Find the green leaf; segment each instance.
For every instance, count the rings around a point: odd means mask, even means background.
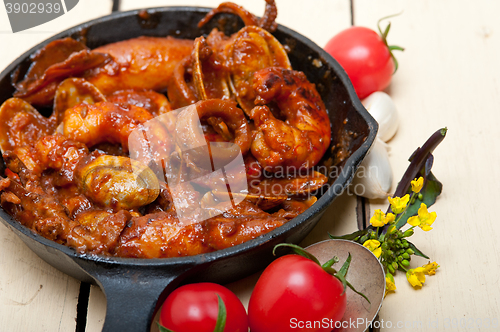
[[[331,239],[338,239],[351,240],[351,241],[358,237],[366,234],[367,233],[367,229],[363,230],[359,230],[354,232],[353,233],[341,236],[334,236],[329,233],[328,234]]]
[[[288,243],[281,243],[277,245],[276,245],[273,250],[273,255],[275,255],[275,252],[278,247],[286,247],[291,248],[294,253],[309,259],[321,266],[320,262],[319,261],[315,256],[311,254],[301,247],[297,245]]]
[[[435,203],[437,196],[441,195],[443,185],[440,181],[436,179],[432,172],[430,172],[425,180],[425,184],[420,193],[423,195],[423,200],[418,199],[418,195],[414,196],[416,197],[415,203],[409,206],[405,213],[397,223],[396,226],[399,229],[404,226],[409,218],[418,214],[418,210],[420,207],[421,203],[425,203],[428,208]]]
[[[415,252],[415,255],[428,259],[431,259],[421,251],[412,243],[408,241],[409,247],[410,248]]]
[[[218,301],[218,315],[214,332],[223,332],[226,324],[226,320],[227,316],[226,308],[224,302],[218,294],[217,293]]]
[[[160,332],[175,332],[169,329],[164,327],[157,322],[158,327]]]

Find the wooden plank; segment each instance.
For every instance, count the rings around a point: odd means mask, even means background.
[[[315,0],[312,7],[310,3],[298,0],[277,0],[278,12],[277,22],[286,26],[304,35],[321,46],[325,44],[336,33],[350,26],[350,2],[346,0],[333,1],[329,0]],[[334,234],[342,234],[356,230],[355,211],[356,200],[351,196],[343,195],[327,210],[324,216],[313,231],[304,241],[301,245],[308,245],[327,238],[328,231]],[[186,1],[174,0],[147,0],[141,1],[121,0],[121,11],[143,8],[163,6],[192,6],[215,7],[223,1],[217,0],[190,0]],[[89,307],[87,325],[87,332],[98,331],[102,326],[105,314],[105,298],[100,289],[92,286],[89,302]],[[257,274],[228,285],[242,300],[246,307],[252,289],[259,275]],[[264,1],[249,1],[237,0],[233,2],[243,6],[248,10],[260,16],[264,11]],[[154,323],[151,331],[158,331]]]
[[[74,331],[76,324],[76,309],[80,282],[62,273],[48,265],[32,252],[10,231],[2,224],[0,230],[0,331]],[[4,68],[17,57],[38,43],[63,30],[80,23],[109,13],[111,8],[111,0],[86,0],[80,2],[75,8],[64,15],[52,21],[25,31],[12,34],[4,5],[0,6],[0,69]]]
[[[391,19],[393,23],[388,43],[406,47],[405,53],[396,53],[401,65],[388,91],[398,106],[402,120],[399,131],[391,142],[391,160],[395,175],[394,186],[408,165],[406,160],[416,147],[422,144],[433,131],[448,125],[449,131],[446,140],[436,149],[433,173],[444,183],[444,192],[432,208],[438,216],[432,231],[426,233],[418,230],[411,240],[441,265],[436,276],[428,277],[423,289],[413,291],[403,275],[396,278],[397,292],[386,297],[380,316],[385,322],[408,324],[403,330],[419,331],[442,330],[464,331],[473,327],[479,330],[488,330],[487,323],[500,319],[500,307],[498,299],[498,276],[500,263],[498,238],[500,234],[493,209],[498,192],[500,155],[495,145],[500,138],[498,107],[500,103],[499,63],[500,51],[500,22],[497,15],[500,9],[500,2],[484,1],[480,4],[463,0],[451,1],[439,1],[355,0],[354,16],[356,24],[375,28],[378,18],[404,10],[402,16]],[[423,259],[412,263],[412,268],[427,262]],[[387,325],[381,330],[389,330]]]
[[[92,285],[90,291],[89,303],[88,307],[87,318],[87,322],[85,331],[90,332],[101,331],[103,326],[106,310],[106,299],[104,294],[99,287]]]
[[[23,242],[2,224],[0,228],[0,320],[3,331],[71,331],[75,329],[76,308],[80,282],[62,273],[48,265],[26,247]]]

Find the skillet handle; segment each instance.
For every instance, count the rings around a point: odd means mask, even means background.
[[[116,272],[106,271],[107,273],[95,276],[97,282],[105,294],[107,300],[106,315],[102,332],[149,332],[154,315],[161,305],[168,294],[187,276],[187,272],[193,267],[189,266],[176,266],[174,265],[160,271],[144,266],[140,268],[136,267],[118,268]]]

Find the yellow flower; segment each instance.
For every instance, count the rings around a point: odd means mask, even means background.
[[[389,202],[391,206],[392,211],[396,214],[398,214],[404,211],[408,203],[410,198],[408,194],[401,198],[399,197],[393,197],[395,198],[388,197]]]
[[[385,293],[384,298],[388,293],[395,292],[396,288],[393,276],[389,273],[387,273],[385,278],[386,282]]]
[[[385,224],[394,222],[395,218],[395,215],[389,212],[386,216],[380,209],[376,209],[374,213],[370,220],[370,224],[374,227],[383,227]]]
[[[436,212],[432,212],[430,213],[428,212],[426,204],[422,203],[418,211],[418,216],[413,216],[408,219],[408,223],[413,226],[419,226],[422,230],[427,231],[431,230],[433,228],[429,226],[432,225],[436,218],[437,217]]]
[[[409,283],[415,288],[421,288],[425,281],[425,270],[422,266],[417,268],[408,270],[406,274]]]
[[[424,265],[423,267],[425,270],[425,274],[430,275],[435,275],[436,271],[440,266],[435,262],[431,263],[429,260],[429,263]]]
[[[386,224],[385,219],[385,215],[380,209],[376,209],[378,210],[375,210],[374,215],[372,216],[370,220],[370,224],[375,227],[381,227],[385,225]]]
[[[377,240],[371,240],[371,239],[364,242],[363,246],[367,248],[378,258],[380,257],[382,250],[382,249],[380,246],[380,242]]]
[[[419,178],[412,181],[411,182],[412,191],[415,193],[419,193],[421,190],[423,186],[424,181],[423,177],[419,177]]]

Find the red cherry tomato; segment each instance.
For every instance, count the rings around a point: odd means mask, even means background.
[[[255,286],[249,302],[248,312],[251,331],[255,332],[320,331],[331,331],[335,326],[335,322],[342,320],[346,307],[346,296],[342,284],[338,279],[324,271],[320,266],[310,259],[297,255],[287,255],[277,259],[266,268]],[[322,322],[322,326],[309,328],[307,324],[316,321]]]
[[[376,91],[384,90],[390,83],[395,68],[395,64],[390,51],[386,43],[378,33],[368,28],[355,26],[347,29],[334,36],[326,45],[324,49],[335,58],[347,73],[360,99],[364,99],[372,93]]]
[[[165,301],[162,307],[160,315],[160,324],[169,329],[176,332],[213,332],[216,324],[218,313],[218,300],[217,295],[219,295],[225,304],[227,314],[224,332],[248,332],[248,318],[244,307],[236,295],[228,289],[220,285],[212,283],[197,283],[182,286],[173,291]]]

